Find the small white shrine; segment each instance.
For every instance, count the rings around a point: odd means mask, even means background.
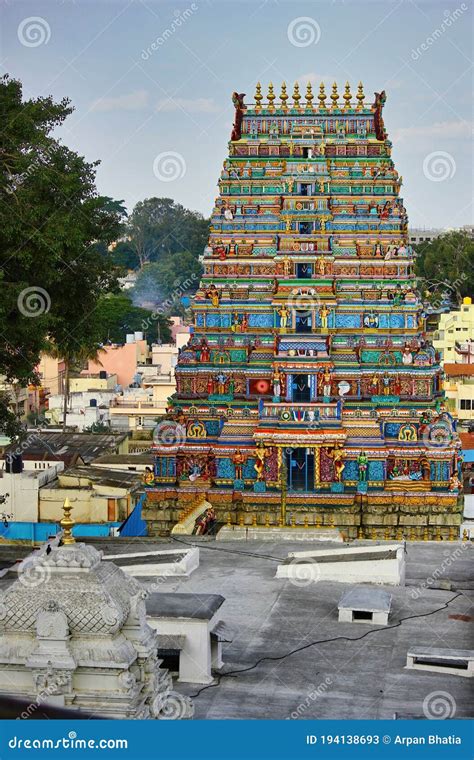
[[[159,666],[157,633],[147,624],[145,606],[146,592],[140,583],[112,563],[102,561],[102,553],[83,543],[76,543],[71,531],[74,521],[70,518],[71,507],[66,499],[62,523],[63,535],[27,557],[20,565],[17,578],[0,596],[0,694],[37,703],[46,703],[76,710],[83,710],[98,717],[122,719],[175,719],[192,717],[193,707],[190,699],[172,691],[172,679],[168,671]]]

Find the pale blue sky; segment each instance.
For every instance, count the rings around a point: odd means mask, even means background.
[[[469,2],[392,1],[376,2],[330,2],[206,0],[168,2],[160,0],[41,0],[0,0],[2,27],[0,58],[2,70],[24,81],[25,95],[51,94],[58,99],[68,95],[76,109],[61,131],[64,141],[92,161],[99,158],[98,191],[125,200],[129,210],[141,198],[166,195],[208,216],[211,210],[219,171],[227,150],[233,114],[231,91],[245,92],[252,101],[256,81],[261,80],[264,93],[271,80],[278,95],[281,82],[286,79],[290,93],[295,80],[331,83],[335,78],[341,91],[348,78],[354,91],[360,78],[371,101],[375,90],[386,89],[385,125],[394,144],[393,157],[404,180],[402,192],[412,226],[458,226],[472,222],[472,108],[472,18]],[[154,174],[154,158],[169,151],[179,154],[180,177],[167,183]],[[314,33],[311,38],[296,37],[297,46],[289,39],[288,25],[304,16]],[[160,37],[156,51],[150,47]]]

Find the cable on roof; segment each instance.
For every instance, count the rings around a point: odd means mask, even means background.
[[[401,618],[393,625],[370,629],[358,637],[353,638],[345,636],[340,636],[314,641],[296,648],[285,654],[278,656],[265,656],[260,658],[252,665],[246,668],[226,672],[217,675],[217,683],[207,685],[202,688],[195,694],[189,696],[194,699],[197,698],[203,691],[220,685],[222,678],[231,677],[254,670],[259,664],[265,661],[281,661],[299,652],[307,649],[318,644],[328,643],[339,640],[354,641],[358,641],[363,639],[370,634],[382,632],[399,627],[404,621],[431,616],[445,609],[457,598],[464,594],[458,593],[440,607],[427,613],[422,613],[408,616]]]

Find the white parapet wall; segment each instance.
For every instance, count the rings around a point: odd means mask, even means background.
[[[322,580],[334,581],[348,583],[366,583],[396,585],[405,585],[405,549],[404,544],[385,544],[378,546],[341,547],[339,548],[289,553],[286,560],[277,567],[276,577],[299,581],[307,579],[316,582]]]
[[[126,553],[104,556],[104,560],[111,560],[125,572],[133,576],[144,576],[177,577],[188,576],[199,566],[199,550],[196,546],[186,549],[151,551],[145,551],[133,553]]]
[[[339,530],[335,528],[304,528],[300,526],[294,528],[290,527],[284,528],[277,527],[251,526],[244,526],[233,525],[222,527],[217,534],[216,539],[220,541],[233,540],[286,541],[325,542],[330,542],[343,543],[344,539]]]

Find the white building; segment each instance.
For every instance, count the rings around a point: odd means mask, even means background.
[[[40,489],[56,480],[59,472],[64,471],[64,465],[62,461],[51,463],[42,462],[38,463],[28,462],[29,465],[38,464],[42,467],[32,467],[19,472],[12,472],[13,468],[8,459],[1,462],[5,469],[0,469],[0,494],[4,499],[1,509],[9,521],[18,522],[39,522],[39,493]]]

